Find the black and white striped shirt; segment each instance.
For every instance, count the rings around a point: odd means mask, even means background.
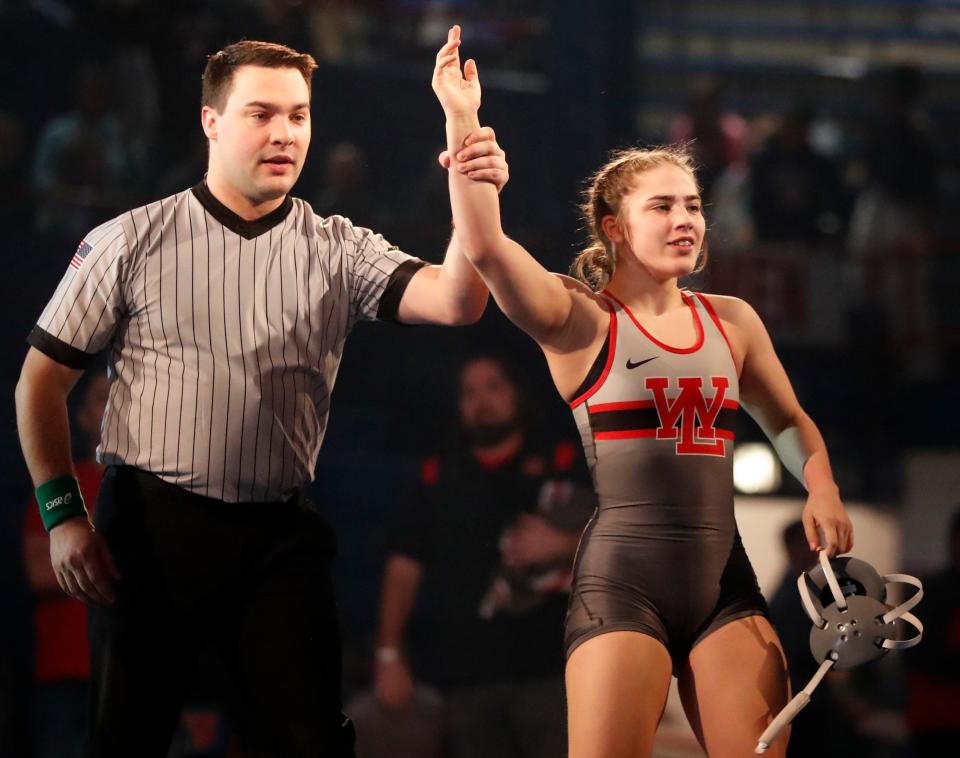
[[[422,262],[392,247],[382,237],[339,216],[318,217],[304,201],[287,197],[279,208],[259,220],[245,221],[221,204],[204,184],[129,212],[93,229],[81,244],[54,295],[27,341],[53,359],[72,368],[85,368],[101,350],[108,349],[111,386],[97,458],[103,463],[133,465],[192,492],[231,502],[279,500],[311,479],[327,423],[331,394],[348,332],[358,320],[395,317],[404,289]]]

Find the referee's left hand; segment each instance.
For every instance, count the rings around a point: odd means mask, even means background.
[[[509,168],[504,152],[497,142],[494,130],[490,127],[482,127],[468,135],[456,157],[457,163],[456,169],[473,180],[494,183],[499,193],[509,180]],[[446,149],[439,155],[439,162],[445,169],[449,169],[451,165],[450,153]]]
[[[50,549],[52,565],[60,587],[70,596],[87,604],[110,605],[115,601],[113,584],[120,576],[106,542],[100,534],[96,533],[87,519],[81,516],[69,519],[54,527],[50,533]]]

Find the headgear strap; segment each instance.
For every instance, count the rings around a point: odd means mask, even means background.
[[[810,639],[812,656],[822,663],[810,681],[773,720],[761,736],[755,752],[759,754],[766,750],[784,727],[809,703],[812,693],[830,669],[847,670],[883,656],[889,650],[900,650],[912,647],[920,642],[923,632],[922,623],[908,611],[917,605],[923,597],[922,583],[914,577],[903,574],[889,574],[881,577],[872,566],[864,561],[849,557],[830,560],[822,550],[819,555],[819,567],[798,576],[798,588],[804,609],[814,624]],[[886,605],[886,586],[889,582],[913,585],[918,590],[908,600],[893,608]],[[917,634],[906,640],[899,639],[895,622],[900,619],[917,629]],[[838,571],[845,582],[842,588],[837,575]],[[827,596],[833,601],[824,603]]]

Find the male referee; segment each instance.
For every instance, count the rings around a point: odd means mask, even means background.
[[[33,329],[16,396],[20,439],[51,541],[51,560],[63,591],[90,604],[91,718],[87,755],[95,758],[166,756],[199,643],[212,639],[221,649],[254,718],[254,743],[275,756],[353,756],[353,728],[340,710],[340,647],[329,570],[334,541],[328,526],[297,495],[312,478],[346,335],[357,321],[377,318],[405,323],[468,324],[480,318],[488,293],[452,237],[443,266],[429,266],[341,216],[317,217],[307,203],[288,195],[299,175],[309,147],[312,57],[277,44],[243,40],[211,56],[203,75],[201,121],[209,143],[208,173],[195,187],[126,213],[92,230],[80,244],[56,292]],[[107,466],[93,527],[89,524],[70,458],[66,398],[80,375],[100,350],[108,350],[111,383],[98,457]],[[491,129],[472,134],[462,171],[502,188],[508,169]]]

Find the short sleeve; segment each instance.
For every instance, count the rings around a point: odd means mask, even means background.
[[[350,317],[351,325],[357,321],[381,318],[394,318],[405,288],[413,274],[421,267],[427,264],[401,251],[379,235],[366,228],[354,226],[346,219],[342,219],[342,232],[347,256],[349,284],[351,303]],[[381,308],[381,302],[387,307]]]
[[[386,546],[388,554],[399,554],[404,555],[422,564],[430,563],[434,553],[432,542],[433,528],[433,501],[428,492],[420,487],[416,494],[408,499],[391,518]]]
[[[116,219],[92,231],[78,246],[57,289],[27,339],[31,345],[60,363],[76,369],[85,369],[108,343],[124,310],[123,276],[128,253],[126,238],[122,224]]]

